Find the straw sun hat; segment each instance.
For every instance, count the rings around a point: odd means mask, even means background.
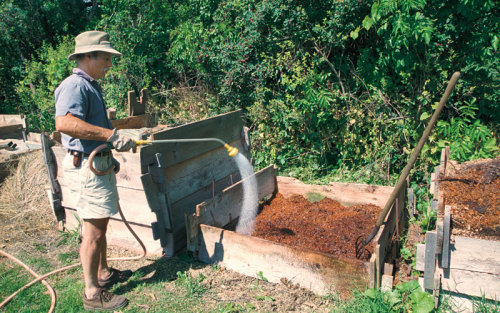
[[[74,53],[70,54],[68,58],[70,60],[76,59],[76,55],[81,54],[89,53],[94,51],[98,51],[107,52],[117,56],[121,56],[122,54],[116,50],[112,48],[111,44],[109,40],[109,34],[99,31],[87,31],[78,35],[75,39],[75,49]]]

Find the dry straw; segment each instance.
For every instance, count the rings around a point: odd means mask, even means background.
[[[12,167],[10,176],[7,177],[0,187],[0,238],[2,238],[2,244],[13,243],[17,241],[46,235],[48,230],[53,230],[57,228],[56,224],[45,189],[48,184],[48,177],[41,151],[36,151],[20,157],[17,167]]]

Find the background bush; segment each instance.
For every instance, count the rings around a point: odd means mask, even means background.
[[[154,95],[149,110],[157,112],[162,123],[180,123],[240,108],[244,109],[252,137],[254,162],[257,168],[273,163],[279,166],[280,172],[304,179],[320,181],[344,180],[393,185],[421,135],[453,72],[460,71],[462,75],[412,174],[413,184],[425,186],[428,172],[437,162],[441,148],[450,144],[453,158],[461,161],[498,155],[499,99],[500,94],[498,57],[499,29],[498,7],[493,0],[459,0],[455,1],[395,0],[364,1],[356,0],[293,1],[287,0],[189,0],[185,1],[101,0],[30,1],[8,0],[0,3],[0,76],[0,113],[22,113],[28,118],[30,130],[53,130],[53,90],[73,67],[66,58],[73,46],[73,37],[83,30],[99,29],[110,33],[115,46],[123,55],[102,83],[109,106],[117,108],[122,117],[125,113],[127,91],[148,88]]]

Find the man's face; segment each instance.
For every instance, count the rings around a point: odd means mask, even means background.
[[[90,74],[89,72],[88,74],[95,79],[104,78],[106,74],[112,66],[112,54],[105,52],[98,52],[98,57],[94,59],[89,53],[86,57],[89,58],[88,62]]]

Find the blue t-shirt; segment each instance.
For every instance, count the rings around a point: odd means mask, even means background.
[[[75,68],[72,75],[68,77],[59,85],[55,91],[55,117],[64,116],[68,113],[90,124],[110,129],[114,129],[108,117],[104,101],[102,95],[101,88],[95,80],[79,68]],[[93,149],[102,144],[104,142],[74,138],[62,133],[62,143],[65,148],[86,153],[91,153]]]

